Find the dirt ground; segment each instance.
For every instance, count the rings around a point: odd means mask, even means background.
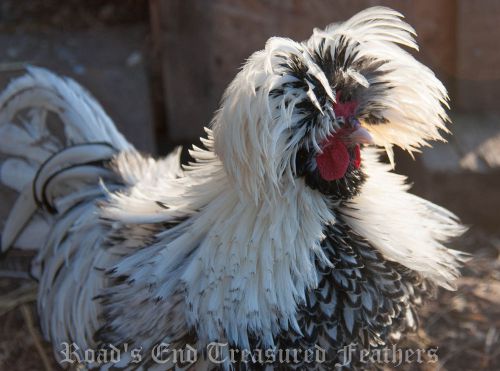
[[[500,366],[500,350],[498,346],[500,323],[500,237],[472,229],[455,244],[456,248],[473,254],[473,259],[467,263],[463,270],[463,276],[459,279],[457,290],[453,292],[440,290],[438,294],[437,300],[430,302],[422,308],[421,317],[421,329],[418,334],[413,340],[416,344],[438,346],[439,365],[436,369],[457,370],[498,370]]]

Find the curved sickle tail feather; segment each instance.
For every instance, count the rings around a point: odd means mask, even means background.
[[[18,192],[19,196],[11,210],[2,232],[1,241],[1,252],[5,252],[14,245],[20,248],[38,250],[45,242],[55,215],[65,213],[74,206],[87,199],[95,199],[104,193],[101,182],[106,181],[106,187],[116,188],[121,182],[117,174],[107,167],[107,163],[119,152],[134,149],[118,131],[100,105],[79,85],[71,79],[58,77],[45,69],[30,67],[27,74],[12,81],[0,96],[0,183]],[[51,114],[55,114],[62,123],[62,135],[57,135],[50,123]]]
[[[60,345],[65,342],[79,344],[81,358],[85,349],[97,349],[98,343],[94,336],[100,328],[106,325],[104,307],[98,299],[110,281],[105,272],[124,256],[140,246],[158,231],[154,226],[132,226],[131,238],[112,238],[127,228],[117,219],[103,213],[103,205],[113,197],[126,199],[136,185],[142,182],[155,187],[164,180],[181,177],[183,171],[180,166],[180,149],[163,159],[157,160],[140,155],[122,136],[97,102],[74,81],[58,77],[44,69],[30,68],[27,75],[13,81],[0,96],[0,183],[19,193],[2,231],[2,252],[12,247],[31,250],[27,254],[36,256],[30,262],[32,276],[38,280],[38,292],[37,303],[41,329],[46,339],[54,343],[54,357],[61,361]],[[166,206],[139,197],[133,208],[127,205],[127,209],[134,209],[133,218],[141,220],[155,212],[164,211]],[[124,217],[125,210],[117,210],[117,216]]]

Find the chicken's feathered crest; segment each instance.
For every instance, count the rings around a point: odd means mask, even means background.
[[[336,101],[336,94],[346,83],[359,85],[355,89],[359,103],[356,113],[362,123],[370,132],[376,144],[385,147],[393,164],[392,146],[396,145],[411,152],[433,140],[443,140],[440,130],[445,131],[447,96],[446,89],[430,70],[396,44],[416,49],[413,28],[403,21],[400,13],[384,7],[375,7],[362,12],[343,23],[331,25],[322,31],[316,30],[308,41],[300,44],[289,39],[274,37],[268,41],[264,50],[253,54],[225,92],[221,105],[212,122],[216,152],[221,159],[228,174],[242,192],[255,202],[262,198],[272,199],[293,182],[297,152],[300,145],[320,151],[319,143],[337,129],[331,107]],[[305,110],[304,105],[312,106]]]
[[[353,64],[362,59],[378,63],[377,73],[367,77],[369,87],[362,96],[359,110],[376,143],[386,149],[393,164],[392,146],[396,145],[410,152],[415,151],[432,140],[444,140],[439,130],[448,132],[445,123],[449,120],[444,108],[448,106],[448,96],[445,87],[435,76],[433,72],[396,44],[400,44],[418,50],[414,37],[416,33],[412,27],[402,20],[403,15],[396,11],[383,7],[374,7],[358,13],[346,22],[331,25],[324,30],[315,29],[312,37],[308,40],[307,45],[314,50],[322,49],[335,51],[340,47],[347,47],[341,43],[346,42],[348,46],[345,55],[346,59],[351,58]],[[366,114],[374,110],[378,117],[371,117]]]

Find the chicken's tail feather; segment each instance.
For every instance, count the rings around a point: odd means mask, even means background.
[[[73,80],[59,77],[44,69],[30,67],[27,74],[12,81],[0,96],[0,183],[20,193],[10,212],[2,232],[1,251],[5,251],[12,246],[28,249],[38,249],[45,239],[51,224],[51,215],[62,213],[85,199],[103,194],[101,180],[109,181],[116,184],[117,175],[105,165],[117,152],[134,149],[118,131],[111,120],[92,96]]]

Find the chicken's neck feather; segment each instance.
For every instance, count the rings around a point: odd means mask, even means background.
[[[129,192],[110,196],[110,202],[102,211],[104,217],[128,223],[162,223],[182,220],[175,227],[158,233],[154,245],[139,249],[141,265],[146,267],[143,280],[154,278],[162,297],[166,297],[180,287],[184,287],[188,322],[196,331],[200,341],[223,340],[244,348],[250,344],[248,338],[256,335],[263,340],[265,346],[272,346],[274,337],[279,331],[292,327],[298,328],[295,317],[297,306],[305,300],[306,292],[317,287],[315,260],[319,258],[327,264],[321,248],[324,225],[336,222],[331,201],[306,185],[303,179],[298,179],[283,190],[282,194],[269,200],[262,196],[257,204],[244,196],[226,174],[221,162],[212,151],[208,141],[206,150],[197,149],[192,153],[197,162],[188,167],[182,176],[148,189],[138,181]],[[149,198],[148,211],[140,215],[127,214],[131,204],[139,201],[141,207],[145,198]],[[132,257],[123,266],[134,268]],[[115,274],[127,275],[126,271],[118,269]]]

